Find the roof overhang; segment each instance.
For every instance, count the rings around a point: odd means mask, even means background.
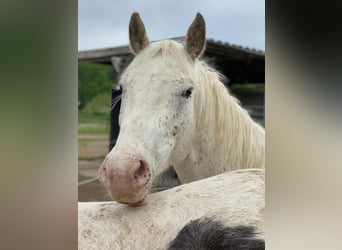
[[[215,68],[217,69],[225,75],[232,81],[229,82],[238,82],[242,83],[249,82],[265,83],[265,54],[263,51],[221,42],[208,39],[206,44],[206,48],[203,57],[207,59],[208,62],[214,64]],[[114,47],[100,49],[80,51],[78,53],[78,60],[82,62],[87,62],[107,64],[112,64],[112,57],[131,57],[132,53],[129,45]],[[184,41],[185,37],[177,37],[175,38],[171,38],[171,40]]]

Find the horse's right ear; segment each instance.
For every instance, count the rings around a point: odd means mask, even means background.
[[[139,52],[150,44],[149,40],[146,33],[145,27],[138,13],[134,12],[131,17],[129,27],[129,35],[130,45],[134,53],[134,54],[138,54]]]

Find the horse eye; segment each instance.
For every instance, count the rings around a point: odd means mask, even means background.
[[[191,96],[193,89],[193,87],[190,87],[190,88],[182,92],[181,96],[185,98],[189,98]]]
[[[122,86],[119,84],[118,84],[114,86],[113,89],[114,96],[118,96],[122,94]]]

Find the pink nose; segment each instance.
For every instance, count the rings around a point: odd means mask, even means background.
[[[131,204],[140,203],[144,200],[147,195],[150,181],[151,177],[151,173],[150,168],[146,160],[142,157],[135,157],[135,160],[127,158],[124,159],[106,158],[99,170],[99,178],[102,183],[106,188],[113,199],[119,202]]]

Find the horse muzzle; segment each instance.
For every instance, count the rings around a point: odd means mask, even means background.
[[[140,205],[144,203],[144,201],[148,194],[151,181],[151,169],[149,165],[145,159],[141,156],[137,157],[136,156],[133,158],[115,159],[115,157],[107,158],[100,167],[99,172],[99,178],[102,184],[104,185],[112,199],[118,202],[126,204],[136,205]]]

